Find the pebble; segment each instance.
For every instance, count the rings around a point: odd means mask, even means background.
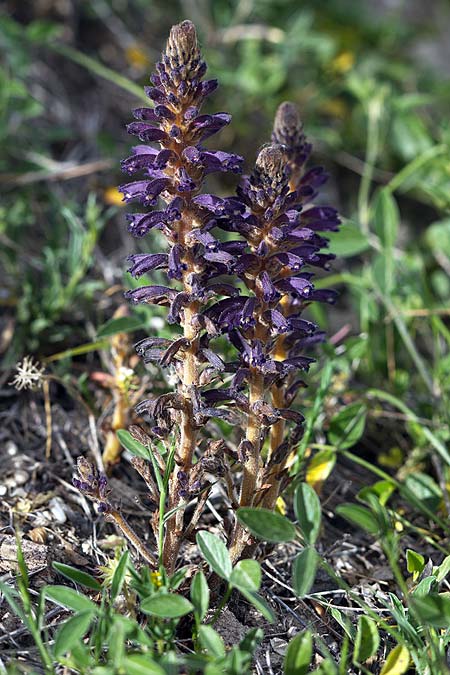
[[[55,497],[50,500],[49,504],[49,508],[55,520],[60,524],[66,523],[67,517],[65,511],[65,507],[64,503],[60,497]]]

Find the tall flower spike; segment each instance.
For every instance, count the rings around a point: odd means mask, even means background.
[[[194,451],[197,445],[199,421],[221,412],[199,407],[200,375],[208,368],[208,383],[212,378],[211,374],[220,359],[213,366],[208,358],[208,343],[215,330],[212,323],[206,320],[202,312],[217,294],[224,296],[237,294],[234,288],[213,281],[226,271],[234,260],[233,241],[223,245],[211,234],[216,214],[222,214],[223,200],[216,196],[200,194],[205,177],[212,172],[241,172],[242,159],[238,155],[203,148],[202,142],[228,124],[231,118],[227,113],[200,114],[200,109],[206,98],[217,86],[216,80],[203,80],[207,67],[201,56],[194,25],[188,20],[172,27],[165,51],[152,78],[153,86],[145,89],[155,108],[139,108],[133,112],[137,121],[128,126],[128,131],[137,136],[143,144],[133,148],[133,155],[121,164],[128,174],[142,173],[143,177],[120,187],[126,201],[138,201],[146,207],[154,206],[159,198],[165,203],[165,208],[129,216],[129,231],[140,238],[153,229],[161,229],[168,242],[168,253],[132,255],[129,272],[136,277],[156,269],[165,271],[168,280],[166,285],[146,285],[127,292],[126,296],[134,303],[150,303],[169,306],[168,321],[182,325],[182,339],[157,343],[153,337],[138,344],[138,352],[147,360],[156,360],[164,365],[173,364],[179,377],[178,393],[142,403],[139,409],[150,415],[154,434],[160,437],[178,427],[176,466],[170,481],[168,509],[176,512],[166,525],[164,562],[169,570],[173,569],[183,530],[183,492],[180,485],[190,481]],[[214,205],[215,213],[211,213],[210,205]]]
[[[293,165],[296,157],[303,162],[306,144],[300,126],[296,131],[293,125],[292,108],[284,106],[289,118],[283,123],[282,113],[277,116],[278,134],[285,140],[292,139],[292,149],[276,142],[263,148],[258,155],[253,173],[242,178],[237,193],[242,206],[240,218],[235,218],[234,227],[246,238],[249,248],[237,261],[235,268],[248,290],[248,296],[220,302],[210,310],[212,319],[229,325],[229,335],[240,356],[240,366],[228,395],[237,401],[245,384],[248,392],[248,411],[246,437],[247,454],[245,459],[240,499],[241,506],[264,505],[273,508],[283,479],[287,456],[301,435],[302,414],[290,409],[296,390],[305,384],[298,377],[298,371],[306,371],[313,360],[304,354],[305,348],[323,337],[316,326],[301,317],[303,310],[313,300],[334,301],[333,291],[315,291],[312,281],[311,266],[326,267],[333,256],[318,252],[328,243],[317,231],[338,228],[339,220],[334,209],[314,207],[307,208],[308,202],[315,197],[317,187],[323,180],[323,171],[315,169],[303,175],[301,166]],[[231,555],[235,561],[242,553],[247,536],[238,523],[232,537]],[[280,427],[266,465],[262,465],[261,452],[265,437]],[[283,442],[285,421],[294,422],[294,432]],[[294,189],[291,182],[294,170],[298,175]]]

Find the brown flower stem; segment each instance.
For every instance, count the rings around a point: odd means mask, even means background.
[[[180,425],[180,443],[177,461],[169,481],[169,489],[168,510],[178,509],[166,524],[166,528],[163,555],[163,562],[169,574],[173,573],[183,534],[183,524],[185,508],[181,507],[183,499],[179,496],[178,474],[180,469],[188,475],[192,467],[192,463],[197,440],[197,432],[194,419],[190,391],[191,387],[198,385],[198,370],[197,363],[198,339],[196,331],[192,324],[192,320],[199,309],[199,301],[194,301],[184,308],[183,323],[183,335],[189,341],[190,345],[184,354],[183,367],[180,385],[180,393],[184,399]],[[192,229],[195,221],[194,216],[187,211],[180,224],[179,240],[181,244],[185,244],[187,235]],[[189,274],[194,270],[189,254],[184,261],[186,266],[183,276],[183,290],[190,293],[191,289],[187,280]]]
[[[261,421],[255,413],[253,407],[255,403],[263,398],[264,394],[264,377],[261,372],[252,368],[250,378],[249,396],[250,410],[248,417],[246,436],[246,440],[251,443],[251,450],[244,464],[240,498],[240,506],[252,506],[257,487],[260,461],[261,443]],[[233,563],[239,559],[248,542],[249,534],[247,530],[236,520],[230,543],[230,556]]]
[[[129,525],[117,510],[113,509],[108,512],[107,518],[113,521],[129,541],[137,550],[144,559],[154,567],[157,561],[155,557],[144,545],[140,539]]]

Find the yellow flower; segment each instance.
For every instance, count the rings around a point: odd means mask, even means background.
[[[342,52],[335,57],[331,63],[331,68],[334,72],[342,74],[346,72],[351,69],[354,64],[355,60],[355,56],[353,52],[347,50]]]
[[[147,54],[144,49],[138,42],[127,47],[125,51],[125,55],[127,60],[130,65],[136,68],[142,69],[146,68],[150,66],[150,60]]]
[[[279,496],[276,501],[276,511],[282,515],[285,516],[287,512],[287,509],[285,500],[280,496]]]
[[[104,200],[106,204],[118,206],[125,206],[125,203],[123,201],[123,196],[116,187],[110,187],[105,189],[103,195]]]
[[[157,571],[153,571],[150,575],[152,583],[156,588],[160,588],[162,585],[162,579],[161,574]]]

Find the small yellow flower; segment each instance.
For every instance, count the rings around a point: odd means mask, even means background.
[[[287,508],[285,500],[280,496],[279,496],[276,501],[276,511],[282,515],[285,516],[287,512]]]
[[[125,206],[125,203],[123,201],[123,196],[116,187],[110,187],[105,189],[103,193],[103,197],[106,204],[110,205],[119,206]]]
[[[151,580],[153,584],[156,588],[160,588],[162,585],[162,579],[161,575],[159,571],[155,571],[150,574]]]
[[[355,56],[353,52],[347,50],[342,52],[335,57],[331,63],[331,68],[334,72],[342,74],[346,72],[351,69],[354,64],[355,60]]]
[[[127,60],[130,65],[141,70],[150,66],[150,60],[148,55],[143,48],[138,42],[127,47],[125,51],[125,55]]]

